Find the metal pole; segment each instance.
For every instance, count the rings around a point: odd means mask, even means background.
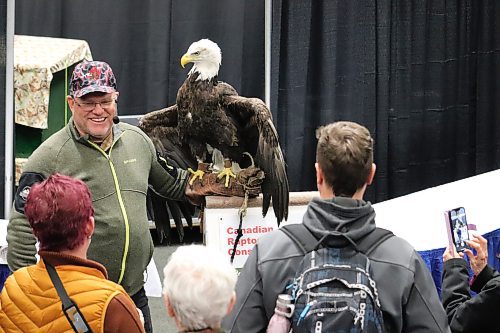
[[[272,20],[272,0],[265,0],[265,102],[269,109],[270,108],[271,102],[271,54]]]
[[[12,205],[13,197],[13,177],[14,155],[14,71],[14,35],[15,13],[15,0],[7,0],[7,15],[6,38],[6,64],[5,68],[6,72],[5,93],[5,166],[4,189],[4,218],[8,219]]]

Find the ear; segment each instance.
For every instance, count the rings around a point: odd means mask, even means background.
[[[86,235],[91,237],[94,231],[95,225],[95,221],[93,216],[90,216],[86,227]]]
[[[373,181],[375,174],[376,170],[376,166],[373,162],[371,168],[371,169],[367,179],[366,182],[367,185],[371,185]]]
[[[164,298],[164,300],[168,315],[171,317],[175,317],[175,313],[173,308],[170,302],[169,297],[165,295]]]
[[[230,313],[232,310],[235,304],[236,300],[236,294],[233,290],[233,294],[229,303],[228,306],[227,310],[226,315],[230,314]]]
[[[67,102],[72,113],[73,113],[74,103],[75,103],[74,99],[70,96],[68,94],[67,98]]]
[[[317,186],[318,191],[321,198],[325,199],[334,197],[335,195],[333,188],[326,181],[324,173],[318,163],[315,163],[316,172]]]
[[[318,189],[323,185],[324,181],[324,175],[322,170],[317,162],[316,161],[315,166],[316,173],[317,185]]]

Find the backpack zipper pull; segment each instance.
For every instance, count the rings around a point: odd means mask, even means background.
[[[290,284],[286,286],[285,291],[287,291],[291,289],[291,294],[293,299],[295,300],[297,298],[298,284],[296,280],[294,279],[293,283]]]
[[[301,313],[298,320],[297,325],[298,327],[302,321],[306,316],[310,309],[313,304],[317,302],[316,301],[312,301],[307,304]]]

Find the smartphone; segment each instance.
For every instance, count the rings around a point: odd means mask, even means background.
[[[469,245],[464,241],[469,240],[468,224],[464,207],[459,207],[445,212],[445,215],[447,222],[448,235],[451,243],[455,246],[457,252],[463,252],[466,248],[470,249]]]

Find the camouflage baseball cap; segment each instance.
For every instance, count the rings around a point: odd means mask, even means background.
[[[70,96],[74,98],[80,97],[92,92],[102,92],[109,93],[117,91],[116,79],[110,66],[106,62],[98,61],[84,61],[75,66],[71,79],[69,89]]]

